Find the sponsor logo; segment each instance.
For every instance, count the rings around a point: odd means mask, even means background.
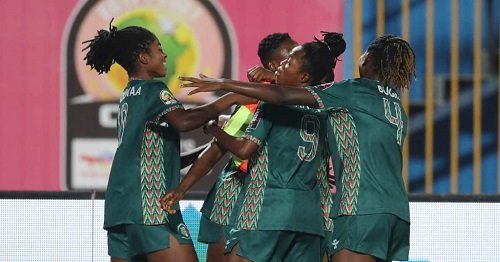
[[[333,248],[336,249],[337,249],[339,242],[337,239],[334,239],[331,244],[332,244]]]
[[[230,236],[234,234],[239,232],[240,230],[235,228],[231,228],[229,232]]]
[[[107,184],[107,181],[117,143],[117,139],[99,139],[75,138],[71,144],[72,151],[71,153],[72,157],[71,162],[73,176],[71,182],[72,183],[71,187],[77,187],[81,189],[86,189],[105,188]]]

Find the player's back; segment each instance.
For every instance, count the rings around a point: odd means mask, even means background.
[[[392,88],[383,86],[377,81],[362,78],[344,81],[329,89],[321,90],[329,94],[320,93],[321,98],[328,100],[330,93],[334,98],[329,102],[336,105],[330,112],[331,131],[334,135],[337,153],[335,164],[337,173],[342,173],[342,179],[337,183],[340,195],[335,200],[338,210],[334,210],[334,215],[344,215],[378,213],[394,213],[404,219],[409,219],[408,214],[407,195],[404,188],[401,174],[402,166],[402,148],[407,126],[407,118],[402,106],[398,92]]]
[[[268,104],[262,104],[256,112],[253,121],[247,129],[247,138],[260,144],[259,150],[251,159],[249,173],[245,179],[246,187],[239,218],[239,227],[246,229],[271,230],[287,230],[323,235],[322,213],[317,178],[317,173],[323,154],[326,130],[325,115],[321,113],[317,113],[297,107],[276,106]],[[255,210],[258,215],[250,216]]]

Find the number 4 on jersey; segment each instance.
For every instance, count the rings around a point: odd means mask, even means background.
[[[391,112],[391,103],[387,98],[383,98],[385,115],[386,118],[389,122],[397,127],[397,139],[398,145],[400,145],[401,147],[402,141],[402,137],[403,125],[404,125],[403,121],[401,117],[401,108],[398,102],[393,102],[394,108],[394,116]]]

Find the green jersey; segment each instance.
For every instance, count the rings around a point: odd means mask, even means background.
[[[308,88],[319,104],[320,108],[329,112],[329,142],[334,164],[337,190],[332,208],[331,217],[346,215],[389,213],[393,214],[409,222],[409,203],[402,177],[402,149],[407,127],[407,117],[403,109],[398,92],[390,87],[382,86],[380,82],[361,78],[343,81],[338,83]]]
[[[236,228],[247,230],[283,230],[323,235],[324,231],[323,213],[321,204],[320,187],[317,176],[322,163],[325,148],[323,143],[326,133],[325,115],[321,113],[314,113],[302,107],[291,107],[277,106],[261,103],[254,115],[253,119],[246,132],[246,138],[258,144],[259,150],[250,160],[249,171],[245,178],[245,184],[238,200],[238,215],[234,215]]]
[[[118,120],[118,146],[113,161],[105,198],[105,210],[104,229],[121,224],[132,224],[151,225],[164,224],[168,222],[167,212],[162,211],[159,200],[165,192],[179,184],[180,162],[180,136],[176,129],[161,121],[161,117],[167,113],[182,107],[162,81],[153,80],[132,80],[128,84],[120,98]]]

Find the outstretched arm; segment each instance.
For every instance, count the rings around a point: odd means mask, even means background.
[[[187,77],[180,77],[180,80],[188,82],[181,85],[184,87],[196,87],[189,94],[194,94],[200,92],[204,92],[220,90],[224,90],[252,97],[272,104],[285,105],[304,105],[317,108],[318,104],[317,102],[310,92],[303,88],[270,84],[254,83],[250,83],[224,79],[203,78]]]
[[[216,118],[218,114],[230,108],[232,105],[246,103],[253,100],[253,99],[238,94],[230,93],[221,97],[213,102],[200,106],[188,109],[180,109],[172,111],[164,115],[164,120],[173,126],[179,131],[189,131],[199,127],[210,120]]]
[[[164,195],[161,200],[161,204],[163,209],[170,214],[175,213],[174,205],[184,198],[185,193],[204,176],[208,173],[223,156],[225,152],[216,142],[212,142],[201,154],[199,158],[196,159],[186,175],[178,186]]]
[[[216,139],[218,144],[223,148],[230,152],[237,157],[244,160],[249,158],[258,150],[258,145],[252,141],[241,138],[234,137],[228,134],[219,127],[217,125],[214,121],[210,121],[204,128],[205,133],[209,133],[213,135]]]

